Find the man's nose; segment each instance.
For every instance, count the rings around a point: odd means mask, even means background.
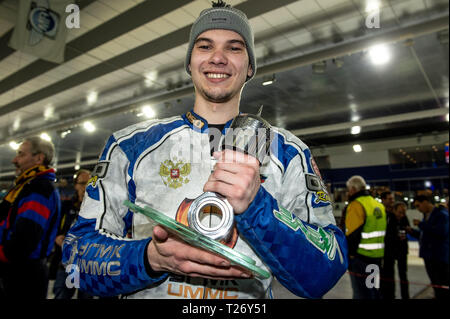
[[[217,49],[216,51],[215,49],[211,56],[210,61],[211,63],[216,64],[222,64],[226,65],[227,63],[227,58],[224,51],[221,49]]]

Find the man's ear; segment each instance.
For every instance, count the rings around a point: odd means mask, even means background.
[[[45,160],[45,155],[43,153],[39,153],[38,155],[37,153],[38,158],[37,163],[39,165],[43,165]]]
[[[248,77],[252,77],[253,75],[253,70],[251,64],[249,64],[248,71]]]

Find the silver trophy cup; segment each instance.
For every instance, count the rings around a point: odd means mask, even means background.
[[[222,138],[219,144],[220,150],[231,150],[241,152],[259,160],[261,166],[269,153],[273,135],[270,124],[261,117],[262,107],[258,115],[250,114],[241,114],[236,117]],[[217,193],[207,192],[198,197],[189,207],[188,216],[189,226],[198,232],[215,240],[225,242],[229,239],[233,229],[234,223],[234,215],[233,208],[224,197]],[[214,207],[214,212],[221,214],[221,220],[217,225],[209,227],[204,225],[201,221],[201,217],[206,207]]]

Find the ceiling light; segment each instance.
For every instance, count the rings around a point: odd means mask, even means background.
[[[69,130],[67,130],[63,132],[60,134],[61,138],[63,138],[64,139],[67,135],[71,133],[71,132],[70,128]]]
[[[13,131],[17,131],[20,127],[21,121],[21,119],[22,118],[18,117],[14,120],[13,125]]]
[[[361,145],[356,144],[358,145],[353,145],[353,148],[354,152],[358,153],[362,152],[362,148]]]
[[[78,164],[77,163],[74,167],[74,168],[77,172],[80,168],[80,165]]]
[[[263,78],[263,82],[262,84],[263,86],[267,86],[272,84],[276,81],[275,74],[271,75],[273,76],[267,76]]]
[[[352,126],[351,133],[352,135],[356,135],[360,134],[361,130],[361,126],[354,126],[353,128]]]
[[[13,141],[12,140],[9,144],[10,147],[14,150],[18,150],[18,149],[20,146],[21,145]]]
[[[145,73],[145,78],[144,83],[146,87],[150,87],[154,85],[156,81],[158,74],[158,72],[156,71],[152,71],[146,74]]]
[[[360,121],[361,117],[357,114],[353,114],[351,120],[352,122],[356,122]]]
[[[370,190],[371,188],[371,186],[367,184],[366,186],[366,190]]]
[[[51,138],[48,134],[44,132],[44,134],[43,132],[40,136],[40,138],[46,141],[51,142]]]
[[[449,114],[446,114],[446,121],[449,122],[450,121],[449,118]]]
[[[389,62],[391,57],[390,52],[387,46],[385,45],[375,45],[369,49],[369,55],[371,59],[373,64],[377,65],[381,65],[385,64]]]
[[[91,133],[95,131],[96,129],[95,125],[88,121],[87,121],[83,123],[83,126],[87,132]]]
[[[425,181],[424,183],[425,187],[430,188],[432,185],[433,184],[429,181]]]
[[[94,91],[92,92],[90,92],[87,96],[87,101],[88,105],[92,105],[96,103],[98,99],[98,93]]]
[[[49,106],[45,109],[44,113],[44,117],[46,121],[47,120],[53,117],[54,115],[54,108],[53,106]]]
[[[156,115],[155,111],[153,110],[151,106],[147,105],[146,105],[142,107],[142,115],[143,115],[147,118],[154,118]]]
[[[366,13],[370,13],[376,11],[380,9],[380,4],[378,0],[370,0],[366,2],[366,7],[365,9]]]

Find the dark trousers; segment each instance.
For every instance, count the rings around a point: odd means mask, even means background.
[[[8,264],[3,264],[1,268],[1,274],[0,274],[3,292],[0,293],[4,297],[8,299],[41,300],[47,298],[48,280],[48,269],[45,258],[41,260],[27,260],[20,263]]]
[[[395,299],[395,266],[396,260],[400,279],[401,295],[402,299],[409,299],[409,283],[407,277],[407,254],[401,254],[396,256],[392,256],[386,255],[383,260],[383,265],[381,275],[381,281],[380,286],[383,299]]]
[[[353,299],[380,299],[380,295],[379,290],[375,287],[370,287],[367,282],[370,281],[370,277],[371,273],[367,272],[368,266],[371,265],[376,265],[380,268],[380,259],[375,259],[372,261],[368,258],[363,258],[357,256],[353,258],[349,258],[349,264],[348,269],[350,273],[350,277],[353,291]]]
[[[54,299],[70,299],[74,296],[76,289],[74,288],[68,288],[66,285],[66,279],[68,275],[62,267],[60,267],[57,271],[54,285],[53,290],[54,295]],[[86,293],[80,290],[78,290],[78,299],[93,299],[93,297]]]
[[[426,270],[432,284],[438,286],[449,286],[449,264],[439,261],[427,259],[424,259]],[[449,298],[449,288],[446,289],[437,287],[433,287],[435,294],[436,299],[442,299]]]

